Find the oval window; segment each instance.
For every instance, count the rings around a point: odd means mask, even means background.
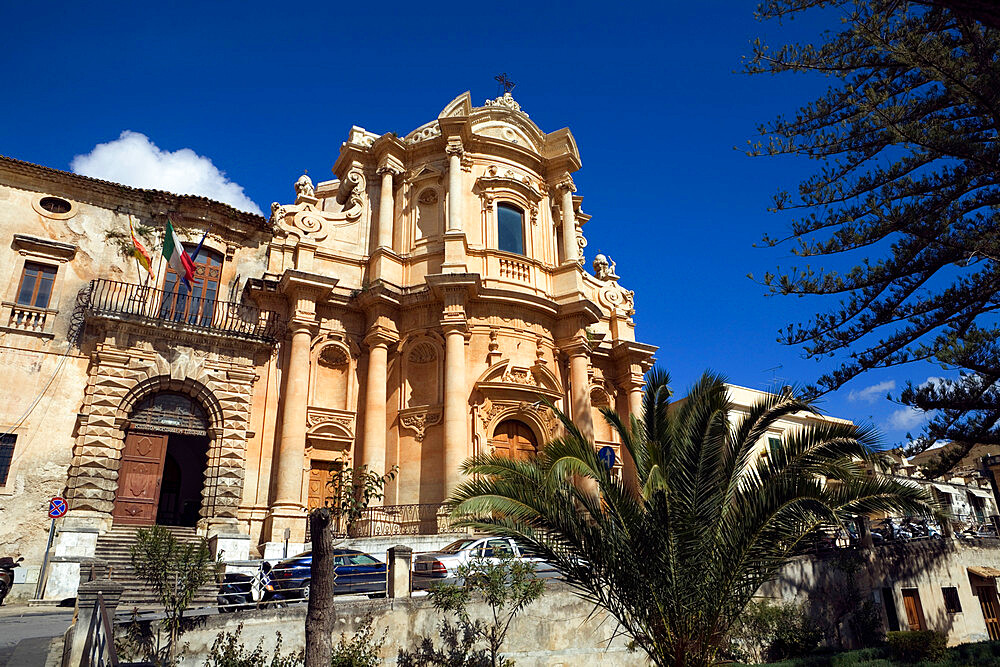
[[[47,196],[39,200],[39,206],[43,209],[51,213],[59,214],[63,214],[67,213],[71,210],[72,206],[69,201],[57,197]]]

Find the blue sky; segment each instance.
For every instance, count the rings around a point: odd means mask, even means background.
[[[756,388],[813,381],[829,364],[803,360],[800,351],[775,342],[777,329],[825,307],[820,301],[765,296],[762,288],[746,278],[791,261],[788,249],[753,249],[765,231],[779,236],[790,220],[765,211],[775,190],[794,187],[814,165],[790,159],[749,158],[736,149],[754,137],[757,124],[793,110],[824,87],[823,81],[791,77],[748,77],[738,70],[753,38],[813,35],[821,19],[763,26],[753,19],[753,0],[668,1],[656,3],[250,3],[50,3],[43,15],[26,3],[2,3],[0,23],[7,27],[3,52],[4,104],[0,105],[0,154],[62,169],[128,130],[143,135],[163,152],[187,149],[211,161],[261,209],[293,197],[292,184],[304,168],[317,180],[325,180],[351,125],[403,134],[432,118],[455,96],[470,89],[476,105],[497,94],[494,75],[504,70],[516,81],[515,99],[546,132],[569,126],[577,140],[585,167],[575,177],[587,214],[588,260],[599,250],[615,259],[623,284],[636,291],[638,338],[659,346],[658,361],[672,372],[677,390],[684,391],[705,368],[723,372],[735,383]],[[888,389],[942,373],[931,365],[868,374],[822,402],[824,411],[881,426],[888,443],[900,442],[908,428],[916,433],[920,422],[883,398]]]

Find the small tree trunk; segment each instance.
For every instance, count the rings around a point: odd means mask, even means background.
[[[334,594],[335,570],[332,525],[332,515],[329,508],[324,507],[313,510],[309,516],[312,539],[312,559],[310,593],[305,631],[306,649],[306,667],[330,667],[332,655],[332,635],[335,623]]]

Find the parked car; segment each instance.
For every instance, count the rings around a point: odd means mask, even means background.
[[[334,594],[368,594],[372,597],[384,596],[386,592],[387,565],[370,555],[357,550],[343,549],[334,549],[334,568],[337,575],[334,586]],[[312,557],[309,551],[279,562],[271,569],[270,578],[275,593],[286,599],[308,599],[310,590]]]
[[[254,603],[251,591],[253,579],[252,575],[237,573],[227,573],[223,577],[217,597],[219,612],[230,612],[250,608]]]
[[[458,571],[461,566],[471,563],[473,559],[486,558],[496,561],[504,557],[510,557],[535,564],[536,575],[540,578],[555,578],[560,574],[548,563],[541,558],[531,553],[527,548],[510,538],[488,536],[459,539],[438,551],[419,554],[414,559],[411,581],[413,590],[425,590],[435,583],[445,582],[452,583],[461,583]]]

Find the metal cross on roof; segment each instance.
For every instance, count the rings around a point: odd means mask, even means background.
[[[514,82],[509,79],[507,73],[504,72],[494,77],[497,82],[503,89],[504,94],[511,92],[516,85]]]

